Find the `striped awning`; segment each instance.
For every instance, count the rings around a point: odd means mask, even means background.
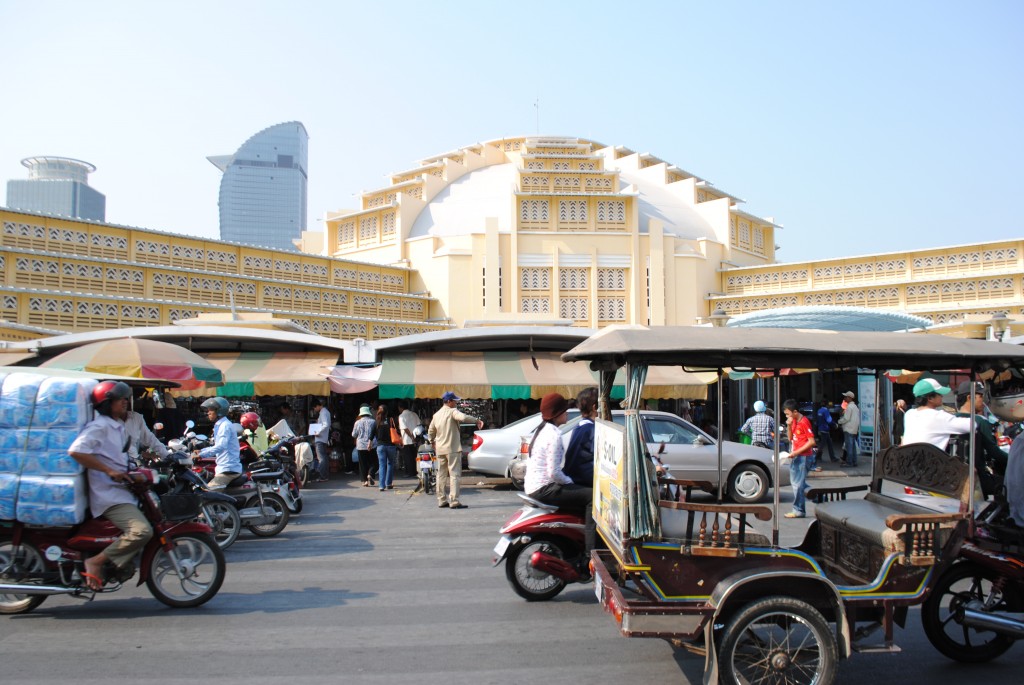
[[[379,399],[440,397],[445,391],[452,390],[461,397],[471,399],[539,399],[549,392],[557,392],[567,397],[576,396],[583,388],[597,385],[597,374],[591,371],[586,363],[563,363],[558,352],[489,352],[429,352],[388,354],[383,360],[379,381]],[[670,367],[651,367],[644,397],[651,399],[683,398],[688,399],[706,399],[708,383],[714,380],[715,374],[689,373]],[[613,398],[624,398],[624,375],[620,370],[613,393]]]
[[[218,395],[226,397],[243,397],[289,395],[327,395],[330,389],[327,377],[338,362],[338,352],[235,352],[223,353],[215,352],[200,354],[224,373],[225,384],[219,387],[198,389],[191,391],[175,391],[174,395],[183,396],[204,397]]]

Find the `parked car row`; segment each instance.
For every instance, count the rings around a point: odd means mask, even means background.
[[[642,410],[641,424],[650,454],[657,454],[675,478],[710,482],[716,492],[719,484],[717,440],[679,416],[667,412]],[[468,454],[468,465],[471,470],[488,475],[511,478],[517,487],[522,487],[522,468],[513,468],[526,457],[524,445],[528,445],[533,432],[541,422],[539,413],[520,420],[501,429],[477,431],[474,437],[474,449]],[[767,449],[724,440],[722,467],[725,478],[725,494],[738,504],[761,501],[773,485],[773,452]],[[580,419],[578,411],[571,409],[569,421],[561,427],[563,444],[567,446],[573,429]],[[625,425],[625,412],[616,409],[612,417],[617,424]],[[789,485],[789,469],[781,469],[781,486]]]

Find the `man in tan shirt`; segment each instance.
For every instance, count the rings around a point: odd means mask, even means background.
[[[476,424],[478,429],[483,429],[483,420],[463,413],[456,408],[456,403],[460,399],[453,391],[446,391],[442,397],[442,406],[433,416],[428,429],[428,438],[434,445],[438,468],[437,483],[438,507],[456,509],[467,508],[459,502],[462,453],[461,446],[460,423],[468,422]],[[450,495],[447,493],[450,484]]]

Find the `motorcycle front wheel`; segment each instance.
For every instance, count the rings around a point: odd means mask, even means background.
[[[969,602],[975,600],[984,602],[993,590],[993,583],[1001,577],[997,572],[972,562],[961,562],[955,564],[941,577],[922,607],[921,613],[924,630],[929,640],[935,648],[948,658],[965,663],[979,663],[992,660],[1006,652],[1016,642],[1013,638],[990,631],[965,626],[957,620],[957,613]],[[997,613],[1020,611],[1019,598],[1014,595],[1012,583],[1008,583],[1002,599],[992,608]]]
[[[274,522],[266,524],[252,524],[248,527],[256,535],[260,537],[272,537],[284,530],[290,520],[290,513],[284,500],[278,495],[271,493],[263,493],[263,505],[264,509],[274,513]],[[259,507],[259,499],[255,498],[248,503],[250,507]]]
[[[529,543],[518,545],[509,551],[505,566],[506,576],[516,594],[529,601],[547,601],[558,595],[567,586],[564,581],[546,572],[533,568],[530,564],[531,556],[536,552],[542,552],[565,560],[568,555],[563,543],[553,539],[533,538]]]
[[[39,576],[44,572],[44,562],[38,550],[30,544],[22,543],[16,547],[9,541],[0,542],[0,582],[23,582]],[[40,605],[46,599],[45,595],[0,594],[0,614],[20,614],[29,612]]]
[[[211,527],[214,539],[219,547],[223,550],[229,548],[237,539],[242,526],[241,519],[237,509],[234,505],[223,502],[212,502],[202,505],[202,519]]]
[[[221,550],[209,535],[198,533],[189,533],[171,538],[170,543],[173,548],[173,554],[161,547],[155,552],[146,582],[149,590],[156,599],[168,606],[182,608],[202,605],[216,595],[224,580],[226,569],[225,559]]]

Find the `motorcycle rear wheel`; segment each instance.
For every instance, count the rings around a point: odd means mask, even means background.
[[[984,630],[964,626],[956,620],[957,609],[973,600],[984,601],[992,590],[993,582],[999,578],[998,572],[969,561],[955,564],[941,577],[922,607],[921,614],[923,626],[928,639],[936,649],[948,658],[964,663],[981,663],[997,658],[1013,646],[1015,640],[1011,637]],[[1012,583],[1007,583],[1004,597],[995,607],[996,612],[1011,612],[1020,610],[1020,598],[1016,597]]]
[[[146,582],[148,589],[156,599],[168,606],[182,608],[199,606],[213,598],[219,590],[225,577],[226,565],[223,553],[211,537],[201,533],[188,533],[170,539],[181,568],[177,567],[171,555],[161,546],[154,555]]]
[[[280,496],[272,493],[264,493],[263,498],[264,508],[274,511],[275,519],[274,523],[264,524],[251,524],[249,527],[254,534],[260,537],[271,537],[276,535],[283,531],[289,522],[290,517],[290,513],[286,504]],[[249,502],[249,506],[259,507],[259,500],[255,498]]]
[[[219,547],[223,550],[228,549],[237,539],[242,527],[241,519],[236,507],[225,502],[211,502],[203,505],[202,509],[203,519],[211,528],[214,539]]]
[[[562,559],[569,558],[563,542],[552,539],[535,537],[529,543],[518,545],[509,551],[505,564],[506,576],[516,594],[528,601],[547,601],[558,595],[567,586],[564,581],[548,573],[536,569],[530,566],[530,558],[536,552],[543,552]]]
[[[6,541],[0,543],[0,581],[18,582],[33,576],[37,576],[45,570],[43,559],[35,547],[26,543],[21,543],[16,550],[12,542]],[[28,613],[40,605],[46,598],[45,594],[36,596],[16,594],[0,594],[0,614],[17,614]]]

